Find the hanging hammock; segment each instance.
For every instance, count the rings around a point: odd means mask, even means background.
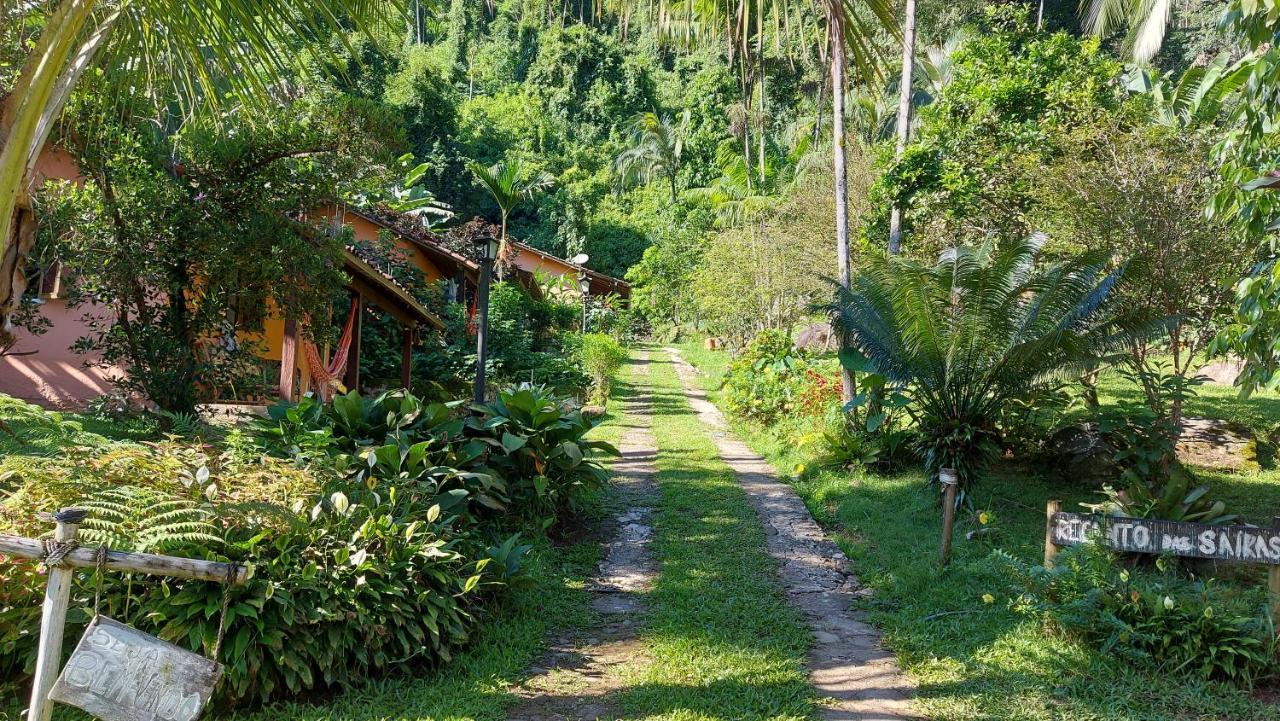
[[[334,351],[333,356],[327,367],[323,364],[318,347],[311,341],[303,341],[303,349],[313,386],[322,401],[331,400],[335,390],[346,391],[339,381],[345,372],[353,339],[353,332],[359,304],[357,299],[353,299],[343,332]]]

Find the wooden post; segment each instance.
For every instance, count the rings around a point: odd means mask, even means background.
[[[47,566],[48,578],[40,625],[37,658],[27,719],[31,721],[50,721],[53,702],[48,698],[61,670],[61,653],[66,615],[75,568],[94,568],[98,566],[96,549],[76,548]],[[251,575],[250,567],[202,560],[108,550],[103,566],[107,569],[212,581],[236,585],[246,582]],[[39,540],[0,533],[0,554],[25,559],[47,559],[46,548]],[[67,508],[52,514],[56,525],[53,538],[59,545],[76,541],[79,526],[88,514],[83,509]]]
[[[1044,563],[1044,568],[1051,568],[1055,557],[1059,551],[1061,547],[1052,542],[1052,525],[1054,515],[1062,510],[1062,501],[1058,500],[1049,500],[1046,505],[1046,523],[1045,530]]]
[[[355,308],[351,346],[348,351],[346,368],[344,373],[343,384],[349,392],[358,390],[359,382],[360,351],[362,332],[363,298],[359,291],[355,291],[353,301]]]
[[[955,469],[940,469],[939,479],[943,486],[944,496],[944,512],[940,562],[943,567],[947,566],[950,560],[952,536],[954,520],[955,502],[958,485],[958,476]]]
[[[415,332],[413,326],[406,326],[402,332],[401,385],[404,389],[408,390],[411,384],[412,368],[412,350]]]
[[[285,319],[284,323],[280,373],[278,390],[280,399],[286,401],[292,401],[294,394],[294,382],[296,369],[297,349],[297,321],[290,317]]]
[[[60,564],[48,567],[48,579],[42,611],[38,650],[28,717],[28,721],[49,721],[52,711],[52,703],[48,699],[48,695],[60,671],[65,619],[74,572],[70,566]],[[54,533],[54,540],[59,543],[75,542],[79,525],[88,514],[85,510],[69,508],[57,512],[52,516],[57,524]]]

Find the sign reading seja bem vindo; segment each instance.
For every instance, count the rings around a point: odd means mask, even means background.
[[[1161,554],[1236,562],[1280,565],[1280,529],[1240,525],[1225,525],[1219,526],[1193,523],[1058,512],[1051,516],[1050,541],[1059,546],[1078,545],[1100,533],[1108,548],[1126,552],[1152,554]]]
[[[90,625],[49,694],[49,699],[78,707],[103,721],[195,721],[203,710],[221,673],[221,666],[215,662],[102,616],[97,616]]]

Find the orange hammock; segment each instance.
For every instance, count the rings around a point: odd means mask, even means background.
[[[319,350],[313,342],[303,340],[303,348],[308,368],[315,389],[322,402],[331,399],[335,390],[345,391],[339,380],[344,375],[353,338],[354,326],[359,302],[353,301],[343,332],[334,351],[333,356],[327,368],[322,362]]]

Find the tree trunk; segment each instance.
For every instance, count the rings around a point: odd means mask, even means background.
[[[902,159],[909,139],[911,119],[916,15],[916,0],[906,0],[904,15],[904,31],[903,40],[902,71],[899,90],[899,106],[897,116],[897,139],[895,151],[895,162]],[[902,208],[895,205],[891,212],[889,245],[889,254],[899,254],[901,249]]]
[[[832,131],[834,180],[835,188],[836,234],[838,265],[838,282],[846,289],[850,287],[851,279],[847,198],[846,141],[844,118],[845,78],[845,44],[843,15],[839,0],[829,0],[828,10],[832,39],[832,56],[831,60],[833,121]],[[853,399],[854,385],[851,373],[842,367],[842,397],[845,403]]]
[[[25,286],[22,270],[34,239],[34,217],[24,221],[22,206],[31,181],[30,174],[55,120],[60,113],[72,89],[100,46],[104,43],[119,16],[118,10],[104,18],[85,40],[78,40],[92,16],[96,0],[65,0],[58,5],[24,63],[7,103],[0,110],[0,208],[0,337],[8,337],[12,330],[12,316],[18,308]],[[27,237],[21,225],[26,222],[32,223]],[[30,238],[24,248],[23,238]]]
[[[26,289],[26,278],[23,271],[26,259],[35,242],[37,226],[35,215],[29,208],[18,206],[9,222],[9,226],[13,231],[0,248],[0,324],[0,348],[10,348],[15,341],[11,319],[12,314],[16,312]]]
[[[765,96],[766,90],[766,72],[764,54],[764,4],[763,0],[758,0],[757,9],[757,71],[760,77],[758,106],[760,115],[758,133],[758,164],[759,180],[762,188],[767,184],[765,155],[766,147],[766,129],[767,125],[766,108],[767,100]]]

